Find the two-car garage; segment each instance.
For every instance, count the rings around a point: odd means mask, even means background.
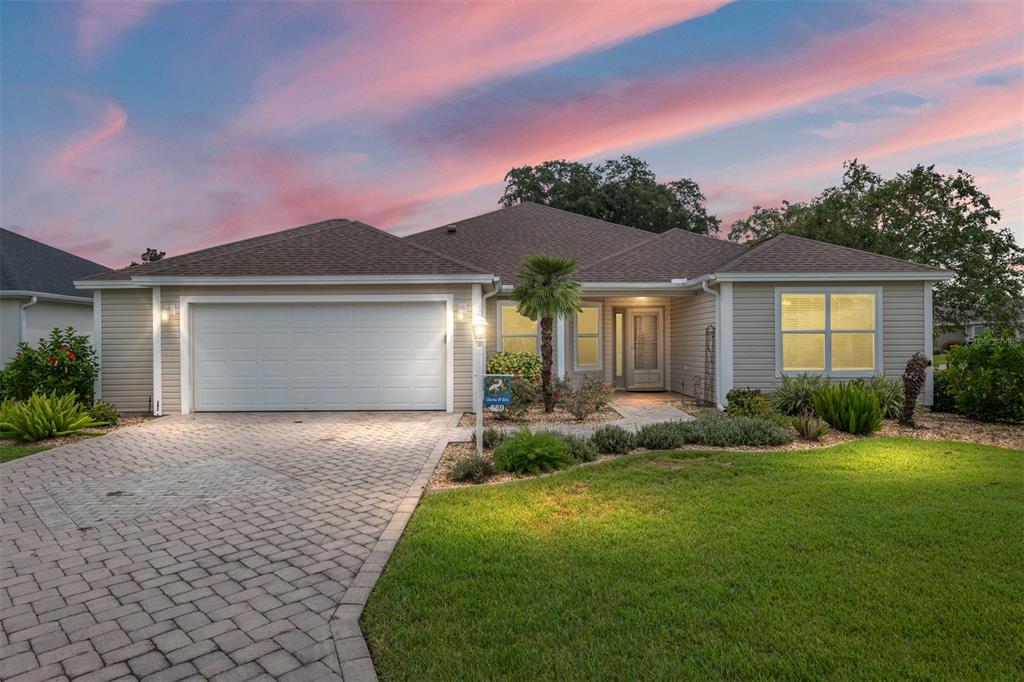
[[[445,410],[448,403],[448,328],[446,302],[442,300],[414,301],[194,302],[189,308],[193,410],[200,411],[355,410]]]

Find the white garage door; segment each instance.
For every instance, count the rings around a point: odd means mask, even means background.
[[[201,411],[339,410],[442,410],[446,408],[445,306],[443,302],[402,302],[398,303],[200,304],[193,306],[192,325],[195,409]]]

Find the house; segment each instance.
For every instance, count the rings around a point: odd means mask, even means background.
[[[93,295],[91,291],[75,289],[74,280],[109,271],[107,267],[2,228],[0,228],[0,368],[14,355],[20,342],[35,343],[56,327],[74,327],[78,332],[91,335],[93,328]]]
[[[538,351],[538,324],[519,315],[509,297],[523,256],[547,252],[575,258],[584,301],[579,314],[555,323],[556,372],[568,378],[592,374],[624,390],[672,390],[708,399],[723,407],[730,387],[773,388],[784,374],[818,372],[837,379],[875,375],[900,376],[910,355],[932,350],[931,287],[953,273],[884,256],[786,235],[749,247],[676,230],[656,234],[527,202],[402,238],[353,220],[330,220],[86,278],[75,284],[95,293],[102,369],[101,397],[128,412],[271,410],[472,410],[486,351]],[[487,319],[485,342],[474,343],[474,321]]]

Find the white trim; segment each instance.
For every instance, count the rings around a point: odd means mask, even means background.
[[[136,288],[140,286],[130,280],[74,280],[73,283],[76,288],[90,290],[113,289]]]
[[[564,379],[566,375],[566,320],[564,316],[558,316],[556,320],[556,375],[560,378]]]
[[[90,297],[77,296],[25,290],[6,290],[0,292],[0,298],[30,298],[34,297],[40,300],[45,300],[75,304],[86,305],[91,305],[94,299]]]
[[[593,289],[608,290],[606,289],[623,290],[650,289],[658,289],[677,290],[683,287],[687,280],[683,279],[682,281],[677,280],[653,282],[584,282],[579,285],[585,290]]]
[[[421,294],[371,294],[349,295],[241,295],[181,296],[180,303],[181,394],[181,414],[189,414],[193,409],[190,313],[191,305],[209,303],[371,303],[440,301],[446,303],[446,412],[454,412],[454,294],[425,293]]]
[[[102,292],[96,291],[93,297],[93,320],[92,345],[97,359],[99,363],[99,370],[94,381],[94,402],[99,401],[102,397],[102,373],[104,364],[104,360],[102,352]]]
[[[604,338],[603,329],[604,325],[603,310],[603,302],[597,301],[581,301],[581,308],[596,308],[598,312],[598,327],[596,336],[598,344],[598,349],[597,364],[592,366],[591,365],[581,366],[579,363],[579,356],[578,341],[580,337],[579,328],[579,311],[573,324],[574,366],[574,371],[582,372],[597,371],[603,370],[603,350]],[[588,334],[583,338],[591,338],[596,335]]]
[[[721,297],[720,292],[710,288],[708,282],[713,280],[713,277],[701,281],[703,291],[713,296],[715,300],[715,386],[716,407],[723,412],[726,408],[724,396],[721,390],[722,386],[722,361],[721,363],[722,349],[721,318]]]
[[[714,278],[719,281],[738,281],[742,282],[755,281],[789,282],[812,281],[877,281],[881,280],[896,281],[917,281],[924,280],[928,281],[945,280],[952,278],[956,274],[948,272],[856,272],[780,273],[726,273],[715,273]]]
[[[153,287],[152,293],[152,416],[162,416],[162,335],[161,302],[161,287]]]
[[[506,300],[501,300],[496,302],[496,349],[499,353],[504,351],[503,342],[503,321],[502,308],[506,306],[517,307],[517,302]],[[535,335],[536,339],[536,353],[539,358],[541,355],[540,346],[541,342],[540,337],[540,321],[535,321],[536,327]],[[518,338],[526,338],[528,334],[510,334],[510,336],[514,336]]]
[[[719,336],[721,337],[720,354],[716,364],[721,364],[721,378],[722,386],[721,391],[722,403],[727,406],[727,394],[733,387],[734,376],[733,359],[733,325],[734,321],[733,302],[733,287],[731,282],[721,282],[720,287],[720,307],[721,305]]]
[[[879,376],[884,375],[883,314],[883,287],[854,287],[837,286],[833,287],[775,287],[774,294],[775,338],[775,378],[791,375],[812,374],[838,378],[853,378]],[[863,333],[875,333],[874,370],[836,371],[832,370],[831,337],[833,332],[831,328],[831,295],[845,293],[871,293],[875,295],[875,330],[863,330]],[[825,337],[825,369],[821,371],[785,371],[782,366],[783,360],[782,346],[783,334],[781,327],[781,296],[786,293],[803,294],[821,294],[825,296],[825,328],[820,332],[805,332],[809,333],[823,333]],[[859,330],[840,330],[854,333]],[[786,333],[803,333],[790,331]]]
[[[129,280],[79,280],[74,282],[76,287],[85,289],[106,288],[143,287],[158,285],[207,286],[313,285],[354,284],[413,284],[490,283],[494,277],[485,274],[401,275],[382,274],[378,275],[291,276],[134,276]]]
[[[923,338],[925,356],[932,362],[926,370],[926,380],[924,392],[924,404],[930,406],[934,404],[934,379],[933,348],[935,340],[933,333],[933,282],[927,280],[924,284],[924,329]]]

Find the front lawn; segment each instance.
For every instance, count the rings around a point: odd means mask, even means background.
[[[534,679],[909,678],[1016,678],[1024,672],[1024,451],[938,441],[876,437],[816,451],[758,453],[676,452],[627,457],[534,480],[433,494],[423,500],[370,600],[363,623],[381,679]]]
[[[0,463],[6,462],[39,452],[48,449],[48,446],[30,446],[16,445],[10,446],[0,445]]]

